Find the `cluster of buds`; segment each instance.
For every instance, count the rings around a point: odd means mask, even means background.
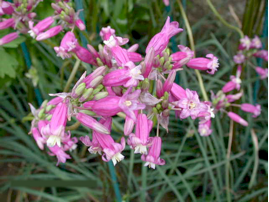
[[[183,119],[190,117],[194,119],[199,119],[199,132],[201,136],[207,136],[211,134],[211,120],[214,116],[212,103],[200,101],[197,92],[183,88],[174,82],[178,70],[183,70],[184,65],[190,68],[204,70],[213,75],[218,65],[218,59],[212,54],[207,55],[207,58],[193,58],[194,52],[187,47],[179,45],[179,51],[170,55],[170,51],[167,47],[170,38],[183,31],[177,22],[170,22],[169,16],[161,31],[151,39],[146,49],[145,57],[135,52],[138,48],[137,43],[128,49],[122,47],[130,40],[115,35],[115,30],[110,27],[102,28],[100,35],[103,40],[103,45],[98,46],[98,52],[90,44],[87,49],[80,46],[72,31],[66,33],[59,47],[54,48],[58,56],[64,58],[71,57],[73,53],[82,61],[96,66],[90,75],[83,74],[70,92],[53,94],[56,98],[42,104],[40,108],[36,110],[31,106],[34,117],[32,123],[31,132],[40,149],[44,149],[45,144],[49,149],[49,154],[57,156],[58,162],[64,162],[71,157],[65,151],[75,149],[78,139],[88,147],[90,153],[102,155],[104,161],[111,161],[115,164],[124,159],[123,152],[126,142],[135,153],[139,153],[146,166],[154,169],[156,165],[164,165],[165,161],[160,158],[162,139],[159,135],[159,127],[162,126],[169,133],[169,118],[171,110],[175,112],[176,117]],[[67,124],[73,118],[92,131],[92,136],[72,137]],[[112,120],[114,116],[119,116],[125,119],[123,135],[119,144],[115,141],[111,135]],[[156,135],[152,135],[154,125],[157,125]]]
[[[244,126],[248,126],[248,122],[235,113],[233,112],[228,112],[224,109],[229,108],[232,106],[236,107],[240,107],[243,111],[247,112],[252,113],[254,118],[260,115],[261,111],[261,106],[257,104],[256,106],[246,103],[240,105],[238,104],[233,104],[233,103],[241,98],[243,94],[243,90],[240,91],[241,88],[241,81],[240,77],[241,75],[242,69],[241,65],[238,65],[236,73],[236,76],[232,75],[230,78],[230,81],[226,83],[223,87],[221,91],[219,91],[215,96],[213,92],[211,92],[211,97],[213,106],[215,110],[215,112],[220,111],[227,113],[230,118],[234,121]],[[226,94],[235,90],[239,92],[235,94],[230,94]]]
[[[77,27],[81,30],[85,30],[85,26],[83,22],[79,19],[78,14],[79,12],[76,13],[73,8],[71,2],[64,0],[57,0],[56,3],[52,3],[52,7],[55,11],[55,14],[44,19],[39,21],[35,24],[37,20],[34,10],[37,6],[42,0],[14,0],[14,3],[10,3],[6,1],[0,1],[0,30],[12,28],[17,31],[4,36],[0,40],[0,46],[9,43],[19,37],[19,33],[25,34],[29,33],[31,37],[35,38],[38,41],[44,40],[53,37],[58,34],[65,29],[72,30]],[[2,18],[3,15],[6,18]]]
[[[259,58],[263,59],[264,61],[268,62],[268,51],[263,49],[262,48],[262,43],[259,37],[257,36],[256,36],[252,39],[251,39],[247,36],[243,37],[245,38],[240,39],[240,45],[239,45],[237,54],[233,58],[235,63],[238,65],[243,65],[247,59],[250,63],[250,60],[252,57]],[[262,79],[266,79],[268,76],[268,68],[257,67],[257,66],[251,64],[251,65],[255,70],[260,77]]]

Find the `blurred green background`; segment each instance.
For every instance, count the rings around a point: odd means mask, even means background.
[[[49,93],[62,92],[64,86],[75,63],[74,59],[63,60],[56,55],[52,47],[59,46],[63,33],[51,39],[41,42],[37,42],[28,36],[23,36],[15,41],[0,48],[0,136],[0,170],[1,190],[0,201],[118,201],[117,193],[120,193],[122,201],[254,201],[267,201],[268,157],[268,94],[268,87],[267,80],[260,81],[254,70],[246,66],[242,86],[245,92],[241,102],[258,103],[262,106],[262,113],[258,118],[252,119],[251,115],[241,114],[250,123],[247,128],[235,124],[234,129],[231,155],[227,157],[230,121],[226,116],[219,113],[213,121],[213,134],[208,137],[200,137],[196,129],[198,123],[191,120],[177,121],[172,113],[169,126],[169,134],[161,130],[161,136],[163,140],[162,156],[166,161],[166,165],[158,167],[154,170],[143,167],[139,156],[134,155],[127,145],[124,152],[125,160],[115,166],[117,184],[112,178],[109,171],[108,164],[101,160],[100,156],[89,154],[86,147],[79,143],[77,150],[71,153],[72,159],[56,167],[56,159],[50,156],[44,151],[39,150],[33,138],[28,133],[31,124],[26,118],[30,111],[28,103],[33,103],[37,108],[40,104],[36,96],[38,90],[42,99],[50,99]],[[77,6],[82,2],[87,30],[82,36],[77,33],[78,38],[84,36],[89,44],[96,48],[101,41],[99,34],[100,29],[108,25],[115,29],[118,36],[130,38],[128,45],[139,43],[138,52],[144,54],[145,49],[151,37],[161,30],[167,16],[171,16],[185,30],[170,41],[169,47],[175,52],[179,44],[189,46],[188,38],[183,19],[179,9],[178,0],[170,0],[170,6],[166,7],[161,0],[86,0],[82,1],[78,0],[73,4]],[[197,56],[203,56],[210,52],[219,57],[220,63],[219,71],[214,75],[201,74],[209,97],[211,90],[216,93],[229,80],[229,76],[234,73],[233,57],[236,53],[240,37],[237,32],[223,25],[210,8],[207,0],[199,1],[182,1],[193,32]],[[265,16],[266,15],[267,0],[215,0],[211,2],[226,21],[230,24],[240,28],[244,33],[251,37],[255,35],[261,36],[264,43],[264,48],[267,49],[267,40]],[[89,187],[13,187],[11,180],[35,180],[82,180],[89,179]],[[177,74],[177,82],[185,88],[200,91],[198,82],[193,70],[186,69]],[[46,0],[37,7],[37,12],[40,20],[52,14],[51,1]],[[118,140],[123,134],[123,118],[117,117],[113,122],[113,137]],[[88,64],[82,64],[76,76],[77,80],[86,69],[89,73],[92,69]],[[71,133],[78,135],[86,135],[91,132],[82,127]],[[254,146],[253,136],[258,138],[258,147]],[[260,66],[262,61],[256,60],[252,62]],[[0,31],[0,36],[5,35],[8,31]],[[255,129],[255,135],[251,135],[251,129]],[[21,42],[26,42],[22,47]]]

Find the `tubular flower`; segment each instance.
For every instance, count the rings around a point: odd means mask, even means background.
[[[61,142],[65,135],[65,128],[67,120],[67,109],[68,111],[67,105],[65,102],[61,102],[56,106],[55,110],[52,115],[51,121],[41,130],[42,135],[43,135],[49,138],[47,140],[47,146],[49,147],[53,147],[56,143],[60,148],[61,146]]]
[[[149,168],[151,168],[155,169],[156,165],[164,165],[166,161],[160,158],[161,148],[162,141],[160,137],[153,137],[152,140],[151,145],[149,149],[149,151],[147,155],[143,154],[141,157],[141,160],[146,162],[144,166],[149,166]]]
[[[63,58],[61,59],[70,58],[71,56],[71,54],[69,52],[76,48],[77,44],[77,39],[75,37],[74,33],[70,32],[67,32],[63,38],[61,42],[60,47],[54,47],[54,49],[57,54],[57,56]]]
[[[198,58],[190,59],[190,61],[186,64],[189,68],[201,70],[207,70],[207,73],[212,74],[214,74],[217,69],[219,66],[218,58],[216,57],[212,54],[207,54],[206,57],[208,58]]]
[[[246,112],[252,113],[253,115],[252,117],[256,118],[256,117],[260,115],[261,111],[261,106],[259,105],[254,106],[254,105],[246,103],[242,104],[241,105],[241,110],[242,110]]]
[[[150,41],[146,49],[146,53],[148,53],[151,47],[153,47],[155,52],[155,56],[159,55],[166,47],[168,45],[169,41],[170,38],[179,33],[183,31],[183,29],[179,28],[179,25],[177,21],[170,22],[170,17],[168,17],[160,33],[156,34]]]
[[[256,67],[255,69],[258,74],[259,74],[261,79],[266,79],[268,76],[268,68]]]
[[[173,64],[173,65],[172,69],[176,69],[180,68],[189,62],[189,61],[194,55],[194,51],[191,51],[189,48],[182,45],[178,45],[178,47],[180,50],[181,51],[172,54],[171,56]]]
[[[128,139],[128,143],[131,147],[131,148],[135,150],[134,153],[147,154],[147,147],[150,143],[150,140],[149,135],[152,128],[153,122],[147,118],[148,117],[144,114],[138,114],[135,132],[135,134],[130,134],[129,138]]]
[[[236,113],[232,112],[228,112],[228,116],[234,121],[244,126],[248,126],[248,122],[246,121],[238,115]]]

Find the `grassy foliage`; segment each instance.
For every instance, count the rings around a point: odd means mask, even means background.
[[[267,98],[268,86],[266,81],[260,81],[258,89],[254,88],[255,84],[259,79],[253,69],[246,66],[242,86],[244,90],[243,102],[255,103],[253,93],[257,93],[257,101],[262,107],[262,114],[256,119],[252,119],[251,115],[244,115],[250,124],[247,128],[234,124],[230,133],[231,125],[225,114],[218,114],[213,121],[213,134],[208,137],[201,137],[197,132],[197,123],[190,119],[183,121],[177,120],[172,113],[168,133],[161,131],[163,142],[162,156],[166,161],[166,165],[158,167],[154,170],[143,167],[139,155],[134,155],[128,147],[123,154],[127,158],[115,167],[117,177],[123,201],[237,201],[264,201],[268,199],[267,188],[268,166],[267,162],[268,128],[267,122],[268,112],[268,105]],[[0,143],[2,194],[1,198],[11,201],[116,201],[111,177],[109,171],[108,164],[103,162],[99,156],[89,154],[86,147],[79,143],[77,150],[72,153],[72,158],[65,165],[55,166],[56,162],[55,158],[38,149],[32,137],[27,134],[31,125],[25,118],[29,113],[28,101],[38,106],[32,81],[24,76],[28,70],[22,55],[21,46],[4,47],[4,51],[17,60],[8,62],[9,66],[17,62],[16,78],[4,77],[1,82],[2,86],[0,90],[0,124],[1,138]],[[94,46],[100,43],[101,39],[98,34],[100,28],[109,25],[116,29],[117,35],[130,37],[130,44],[138,43],[140,53],[144,50],[150,38],[161,29],[167,15],[171,15],[176,20],[185,28],[176,1],[171,1],[171,7],[169,13],[161,1],[123,0],[102,0],[100,1],[83,1],[87,28],[87,41]],[[210,96],[210,90],[217,92],[229,78],[233,71],[234,65],[232,57],[236,53],[239,37],[237,33],[222,25],[212,13],[208,11],[202,19],[198,19],[191,25],[194,37],[197,56],[202,56],[211,51],[220,58],[220,70],[213,76],[202,74],[203,79],[208,96]],[[41,42],[36,42],[27,37],[26,43],[32,62],[32,66],[36,69],[39,80],[37,87],[40,91],[43,99],[49,99],[48,93],[61,92],[70,74],[75,63],[75,59],[69,59],[64,61],[56,56],[53,47],[59,44],[60,36]],[[46,187],[40,188],[12,187],[11,180],[25,179],[89,180],[89,187]],[[177,82],[184,87],[199,91],[199,85],[193,70],[186,68],[178,73]],[[113,136],[119,139],[123,132],[123,120],[119,117],[113,120]],[[178,44],[189,45],[185,31],[174,38],[169,46],[172,47]],[[42,15],[50,14],[49,2],[45,1],[39,9]],[[92,67],[82,63],[76,76],[77,80],[86,69],[89,73]],[[90,131],[80,126],[74,133],[82,136],[89,135]],[[233,134],[230,155],[227,155],[229,138]],[[186,8],[187,16],[192,7],[190,2]],[[250,19],[254,17],[247,13],[243,19]],[[250,30],[249,26],[243,26],[245,34]],[[0,59],[0,66],[5,65]],[[251,63],[258,64],[254,59]],[[249,6],[247,12],[252,12]],[[253,22],[253,26],[260,27]],[[260,32],[254,33],[260,35]]]

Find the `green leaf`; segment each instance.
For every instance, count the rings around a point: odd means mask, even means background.
[[[4,49],[0,48],[1,61],[0,66],[0,77],[3,78],[7,75],[12,78],[15,78],[16,74],[15,68],[16,69],[18,65],[18,64],[17,60],[11,56],[11,55],[6,52],[5,51]]]

